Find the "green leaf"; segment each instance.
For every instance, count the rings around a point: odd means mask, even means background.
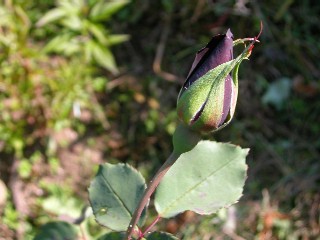
[[[68,16],[73,15],[79,15],[81,11],[81,10],[84,6],[84,1],[82,0],[59,0],[58,2],[58,6],[63,9],[68,13]]]
[[[249,149],[242,149],[239,147],[231,144],[208,141],[200,141],[192,150],[181,155],[174,165],[170,169],[164,177],[159,186],[156,192],[155,199],[155,206],[157,211],[161,217],[168,218],[187,210],[191,210],[200,214],[211,214],[223,207],[227,207],[236,202],[241,197],[246,177],[247,166],[244,161]]]
[[[106,35],[107,35],[104,27],[97,24],[93,23],[89,21],[85,21],[85,26],[93,36],[97,39],[100,44],[107,44],[107,40]]]
[[[93,60],[93,54],[96,43],[94,42],[96,41],[90,40],[85,44],[84,45],[84,55],[87,62],[92,62]]]
[[[64,17],[66,16],[66,11],[63,10],[65,9],[60,8],[56,8],[46,13],[36,24],[37,27],[41,27],[49,23],[59,20]]]
[[[50,222],[42,226],[41,227],[38,234],[35,236],[34,240],[74,240],[78,239],[77,235],[77,231],[75,227],[67,222],[58,221],[56,222]]]
[[[66,56],[70,56],[74,54],[79,52],[81,47],[80,44],[78,37],[74,37],[70,34],[68,33],[64,33],[55,37],[44,47],[43,52],[47,53],[51,52],[60,53]]]
[[[74,31],[81,31],[83,27],[83,22],[80,16],[74,15],[72,15],[65,18],[62,20],[62,24],[67,28]]]
[[[117,231],[123,231],[127,229],[133,214],[137,206],[146,187],[144,178],[142,176],[137,170],[126,164],[120,164],[114,165],[106,163],[106,164],[100,166],[97,175],[91,183],[89,190],[89,197],[94,214],[98,223],[111,229]],[[145,209],[140,220],[139,225],[143,225],[146,214]]]
[[[262,98],[262,102],[265,104],[270,104],[276,107],[277,110],[281,110],[285,104],[290,95],[291,87],[293,82],[289,79],[284,77],[277,80],[269,85],[268,89]]]
[[[97,77],[93,79],[92,84],[94,90],[98,92],[102,92],[105,89],[107,81],[109,80],[104,77]]]
[[[95,61],[101,66],[108,70],[114,74],[118,74],[118,70],[116,66],[115,60],[113,56],[113,55],[109,49],[102,46],[96,43],[92,44],[93,42],[91,44],[92,52],[93,50],[92,55]]]
[[[32,170],[32,164],[29,160],[25,159],[23,161],[22,159],[19,165],[18,170],[20,177],[25,178],[29,178],[31,176]]]
[[[67,215],[75,218],[79,216],[79,202],[77,202],[77,199],[71,197],[65,198],[67,197],[63,198],[60,196],[50,196],[42,200],[42,206],[45,211],[59,215]]]
[[[128,40],[129,39],[129,35],[125,34],[112,34],[114,35],[109,35],[107,39],[108,46],[115,45],[123,42]]]
[[[109,2],[100,1],[96,4],[95,4],[90,12],[90,18],[95,21],[107,20],[108,19],[114,14],[117,12],[129,2],[128,0],[115,0],[113,1],[107,1]]]
[[[148,235],[146,239],[149,240],[177,240],[179,239],[171,234],[163,232],[154,232],[149,235]]]
[[[104,236],[100,236],[97,240],[123,240],[125,236],[125,233],[121,232],[111,232],[113,233],[109,233],[102,235]]]
[[[59,52],[63,51],[64,47],[64,46],[68,45],[72,37],[72,35],[67,33],[66,34],[62,34],[55,37],[50,41],[46,44],[43,50],[46,52]]]

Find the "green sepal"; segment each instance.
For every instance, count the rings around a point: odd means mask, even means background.
[[[216,129],[213,130],[217,130],[224,126],[231,121],[232,116],[234,112],[238,90],[238,70],[241,63],[250,53],[249,48],[253,45],[251,44],[244,49],[244,50],[237,58],[231,61],[224,63],[209,71],[204,75],[193,83],[189,88],[183,91],[183,93],[180,92],[177,104],[177,109],[179,117],[185,125],[189,126],[193,130],[198,131],[206,131],[206,124],[211,126],[216,124]],[[232,107],[229,119],[221,126],[217,126],[220,122],[223,108],[224,90],[224,83],[226,78],[233,69],[233,86],[235,94],[232,101]],[[193,121],[196,115],[202,109],[200,117],[195,121]],[[208,131],[213,131],[210,128]]]

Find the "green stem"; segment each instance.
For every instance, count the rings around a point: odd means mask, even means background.
[[[141,199],[138,206],[135,211],[133,215],[130,223],[128,227],[125,239],[129,240],[133,239],[131,237],[133,233],[135,227],[138,221],[139,220],[143,210],[148,203],[150,197],[153,193],[160,182],[166,173],[179,157],[179,156],[181,156],[174,151],[173,152],[159,170],[150,182]]]

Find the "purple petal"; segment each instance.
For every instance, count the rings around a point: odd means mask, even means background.
[[[232,79],[230,75],[229,74],[225,80],[224,87],[224,93],[223,108],[222,115],[219,123],[218,126],[221,126],[226,120],[229,114],[231,106],[231,102],[233,91],[232,83]]]
[[[202,49],[198,52],[192,65],[191,69],[189,73],[186,81],[183,87],[187,88],[195,81],[204,75],[209,71],[213,69],[219,65],[232,60],[233,58],[233,36],[229,28],[226,34],[214,36],[208,44]]]

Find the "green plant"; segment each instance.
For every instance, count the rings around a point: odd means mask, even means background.
[[[47,52],[54,52],[69,56],[77,56],[84,60],[83,64],[92,63],[96,63],[115,74],[118,72],[113,55],[110,49],[111,46],[127,40],[129,36],[122,34],[112,34],[104,26],[112,16],[116,12],[129,2],[128,0],[107,1],[95,0],[88,1],[82,0],[57,0],[57,7],[47,12],[37,23],[38,28],[51,23],[57,23],[59,26],[58,30],[59,34],[50,41],[46,46],[44,50]]]
[[[202,215],[215,213],[220,209],[229,206],[234,203],[241,197],[246,176],[247,167],[245,160],[249,149],[243,149],[235,145],[205,140],[201,140],[201,132],[208,132],[215,131],[229,123],[232,117],[236,102],[238,82],[238,69],[242,61],[250,56],[254,45],[259,36],[253,38],[241,39],[233,41],[231,32],[214,37],[202,51],[198,52],[189,75],[178,97],[178,111],[181,122],[177,127],[173,135],[173,150],[171,154],[147,186],[145,180],[139,172],[127,164],[107,164],[101,165],[89,188],[89,199],[96,221],[100,224],[118,232],[105,234],[100,239],[132,239],[133,235],[135,239],[178,239],[169,233],[154,232],[149,234],[154,225],[162,218],[169,218],[185,211],[190,210]],[[155,207],[158,215],[144,231],[140,230],[146,220],[146,212],[150,197],[156,190],[155,199]],[[233,45],[250,41],[250,43],[237,58],[233,59]],[[121,232],[127,229],[126,235]],[[198,124],[195,129],[193,124]],[[231,80],[233,84],[228,85]],[[211,106],[214,101],[214,108]]]
[[[0,24],[0,30],[1,34],[0,41],[0,52],[1,50],[0,67],[1,71],[0,76],[1,85],[0,92],[0,109],[2,113],[0,119],[0,138],[4,143],[5,150],[14,151],[21,156],[24,147],[31,139],[24,140],[25,128],[28,124],[28,117],[33,114],[34,109],[31,108],[32,104],[30,104],[35,97],[34,90],[36,86],[36,81],[33,77],[38,76],[39,71],[34,66],[38,50],[28,39],[31,23],[25,11],[18,5],[12,5],[6,1],[6,5],[0,7],[0,13],[3,19]]]
[[[100,105],[96,98],[95,93],[104,90],[107,78],[100,74],[95,62],[116,74],[117,68],[110,47],[128,39],[127,35],[117,34],[111,34],[104,26],[111,16],[127,3],[127,1],[115,1],[111,2],[97,1],[58,1],[58,7],[50,11],[38,22],[37,26],[42,28],[53,21],[57,21],[63,29],[52,39],[44,39],[49,42],[43,48],[34,38],[34,27],[27,10],[23,8],[23,3],[7,1],[0,8],[2,19],[0,26],[0,49],[1,53],[0,62],[0,78],[1,82],[0,89],[0,109],[2,113],[0,119],[0,139],[3,143],[5,151],[13,152],[19,157],[23,157],[25,148],[31,146],[39,139],[44,140],[52,131],[58,131],[64,128],[76,127],[81,128],[83,111],[89,111],[91,119],[100,123],[104,128],[108,128],[108,123]],[[47,53],[52,51],[59,54],[52,57]],[[49,149],[47,153],[55,153]]]
[[[104,90],[107,80],[105,73],[114,70],[108,69],[101,74],[101,68],[92,62],[87,62],[81,52],[76,53],[67,56],[59,53],[55,54],[48,54],[45,42],[50,42],[53,36],[43,27],[35,28],[35,22],[43,9],[47,9],[44,3],[39,4],[44,8],[33,8],[35,3],[31,1],[12,1],[8,0],[0,4],[0,13],[1,17],[0,28],[0,133],[1,169],[5,169],[5,174],[1,171],[1,178],[7,178],[7,173],[14,175],[14,181],[17,181],[27,188],[40,178],[43,172],[34,171],[36,165],[41,164],[49,162],[51,172],[56,172],[59,165],[56,152],[57,146],[66,147],[71,141],[64,138],[57,140],[56,136],[57,132],[67,129],[77,129],[80,136],[86,129],[85,123],[94,122],[103,130],[109,127],[102,107],[96,98],[96,93]],[[22,232],[27,239],[35,231],[34,227],[41,222],[40,218],[31,223],[28,218],[19,208],[18,204],[14,201],[17,197],[21,198],[21,193],[12,189],[12,203],[7,204],[6,208],[1,214],[1,228],[4,224],[9,232]],[[36,206],[37,213],[45,211],[50,203],[58,209],[61,202],[55,201],[49,198],[46,204]],[[110,38],[109,46],[120,42],[126,38],[122,35],[117,35]],[[40,164],[36,158],[37,153],[41,154]],[[112,9],[110,14],[114,14],[120,8]],[[7,184],[11,187],[9,182],[13,181],[9,175]],[[68,205],[72,207],[72,202],[69,197]],[[11,172],[12,165],[18,166]],[[101,31],[105,31],[105,26],[101,26]],[[116,69],[114,61],[112,67]],[[38,200],[42,201],[42,195]],[[113,57],[111,53],[111,62]],[[36,205],[35,201],[31,201]]]

